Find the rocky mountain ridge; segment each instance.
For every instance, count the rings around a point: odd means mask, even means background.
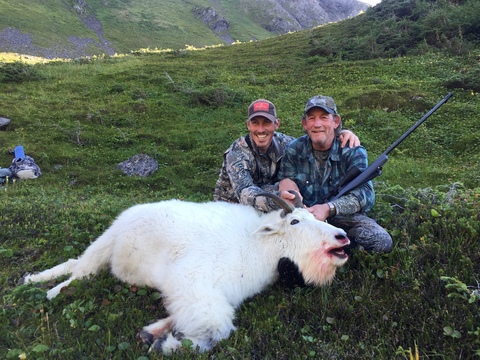
[[[42,46],[35,44],[46,42],[39,33],[30,31],[28,24],[20,26],[14,21],[23,15],[8,14],[8,7],[12,9],[16,5],[1,6],[6,0],[0,0],[0,6],[4,8],[0,15],[0,48],[0,52],[13,52],[50,58],[77,58],[101,53],[111,55],[124,52],[125,45],[121,36],[116,38],[107,34],[112,32],[112,27],[124,25],[140,27],[139,36],[132,32],[131,36],[139,38],[138,47],[164,48],[173,43],[175,34],[163,37],[163,24],[170,22],[166,27],[170,29],[178,27],[185,37],[202,27],[204,32],[196,37],[191,36],[193,45],[198,46],[210,45],[219,39],[228,45],[236,41],[256,40],[285,33],[309,28],[329,22],[334,22],[355,16],[368,7],[365,3],[355,0],[239,0],[233,9],[229,1],[221,0],[196,0],[168,5],[163,1],[131,0],[120,5],[107,0],[75,0],[65,1],[51,0],[58,3],[56,9],[61,11],[73,21],[84,27],[90,34],[86,36],[68,28],[61,31],[64,41],[46,46]],[[191,23],[192,28],[175,23],[175,19],[168,19],[167,11],[161,12],[162,6],[176,6],[176,10],[185,21]],[[142,1],[145,9],[138,20],[135,16]],[[145,39],[142,45],[142,40],[150,29],[152,40]],[[248,29],[240,34],[238,29],[242,27]],[[179,41],[178,48],[182,48],[186,44]],[[43,34],[43,38],[48,38],[48,30]],[[51,16],[46,11],[42,16]],[[130,35],[125,31],[125,40]],[[119,17],[125,22],[120,24]],[[55,20],[59,17],[51,15]]]

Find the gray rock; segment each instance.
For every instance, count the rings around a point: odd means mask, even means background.
[[[116,169],[118,169],[128,176],[137,175],[143,177],[149,176],[157,170],[158,170],[158,162],[149,156],[145,154],[138,154],[131,157],[131,158],[116,165]]]
[[[8,125],[11,121],[10,119],[4,117],[0,117],[0,130],[5,130]]]
[[[330,22],[334,22],[356,16],[363,10],[365,10],[370,6],[357,0],[300,0],[296,1],[286,0],[264,0],[248,3],[245,7],[246,10],[254,20],[267,30],[275,33],[282,34],[291,31],[295,31],[309,28]]]
[[[220,14],[215,8],[211,7],[202,8],[200,7],[196,7],[193,12],[194,16],[199,19],[211,29],[215,34],[217,36],[227,43],[232,44],[234,41],[229,34],[230,24],[227,19]]]
[[[229,23],[215,8],[211,7],[205,8],[196,8],[194,11],[194,16],[202,20],[202,22],[209,26],[209,28],[215,32],[223,32],[227,31],[230,27]]]

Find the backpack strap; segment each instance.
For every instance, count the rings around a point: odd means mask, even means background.
[[[279,169],[278,163],[283,156],[284,152],[284,150],[279,144],[275,137],[273,137],[272,140],[272,145],[276,156],[277,162],[276,160],[274,172],[271,177],[276,177],[277,173],[278,173]],[[251,138],[250,134],[244,137],[246,142],[253,154],[257,165],[256,174],[257,178],[260,179],[261,177],[261,164],[258,152],[254,149]]]
[[[249,133],[246,137],[245,135],[245,140],[248,146],[252,152],[254,156],[256,163],[256,173],[257,179],[260,179],[261,177],[261,163],[257,152],[254,148],[252,144],[252,142],[250,134]]]

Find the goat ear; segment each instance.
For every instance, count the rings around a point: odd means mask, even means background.
[[[263,225],[256,230],[255,233],[263,235],[269,235],[278,233],[279,228],[278,225],[274,224],[267,224]]]

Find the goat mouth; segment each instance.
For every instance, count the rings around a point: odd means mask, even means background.
[[[329,254],[336,257],[340,259],[346,259],[348,258],[348,254],[345,251],[344,247],[340,247],[332,249],[331,248],[328,252],[328,254]]]

